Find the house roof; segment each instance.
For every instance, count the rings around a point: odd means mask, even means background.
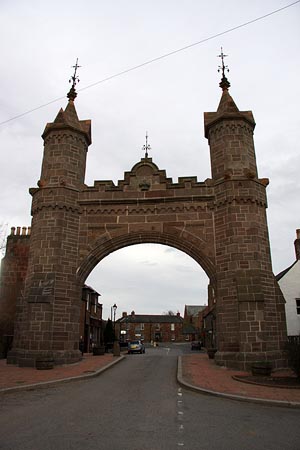
[[[284,277],[292,268],[298,261],[296,260],[292,265],[285,269],[283,271],[276,275],[276,277],[275,277],[277,281],[278,281]]]
[[[203,311],[206,307],[206,305],[185,305],[185,309],[186,315],[191,316],[198,316],[199,312]]]
[[[131,323],[179,323],[183,322],[183,318],[179,316],[175,315],[138,315],[134,314],[136,315],[128,315],[117,320],[117,322],[126,323],[130,322]]]
[[[89,291],[90,293],[99,295],[100,296],[102,295],[99,293],[90,286],[89,286],[85,284],[83,286],[83,289],[85,289]]]
[[[206,307],[206,311],[205,311],[203,316],[205,317],[203,318],[207,318],[210,315],[215,316],[216,312],[215,314],[216,305],[214,304],[209,307],[209,306]]]
[[[185,324],[184,323],[183,328],[182,334],[194,334],[199,333],[199,329],[194,326],[195,325],[189,324]]]

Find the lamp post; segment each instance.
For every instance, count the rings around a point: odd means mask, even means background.
[[[120,350],[119,341],[116,337],[115,328],[115,319],[117,307],[116,302],[112,307],[114,315],[113,325],[114,335],[113,353],[114,356],[120,356]]]
[[[113,312],[113,324],[114,334],[115,332],[115,320],[117,307],[116,303],[112,306]]]

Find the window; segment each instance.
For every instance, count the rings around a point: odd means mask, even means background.
[[[90,296],[88,292],[86,302],[86,310],[89,311],[89,304]]]
[[[140,325],[140,329],[143,330],[144,330],[144,323],[141,323]]]
[[[175,324],[173,323],[171,323],[171,331],[175,331]]]
[[[94,308],[94,312],[97,313],[97,303],[95,300]]]
[[[295,301],[296,299],[296,310],[298,315],[300,315],[300,298],[296,298]]]

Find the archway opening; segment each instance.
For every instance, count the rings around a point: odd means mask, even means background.
[[[169,246],[158,244],[138,244],[120,249],[110,254],[100,261],[85,281],[87,285],[91,286],[101,294],[100,300],[103,305],[103,319],[111,318],[111,305],[118,304],[118,317],[124,312],[134,311],[138,314],[166,314],[170,312],[184,314],[184,305],[207,305],[207,288],[209,280],[203,269],[193,258],[181,251]]]

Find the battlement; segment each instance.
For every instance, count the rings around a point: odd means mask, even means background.
[[[27,227],[23,226],[24,227],[17,226],[19,227],[11,227],[11,231],[10,236],[30,236],[31,232],[31,227]]]

